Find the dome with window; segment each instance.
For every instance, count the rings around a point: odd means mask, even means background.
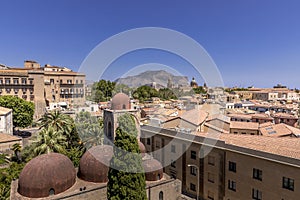
[[[112,98],[111,103],[111,109],[114,110],[126,110],[130,109],[130,100],[129,96],[123,93],[119,93],[117,94]]]
[[[18,184],[18,192],[22,195],[31,198],[39,198],[46,197],[57,194],[63,192],[72,187],[76,180],[76,172],[72,162],[67,156],[57,153],[52,153],[48,154],[44,154],[37,157],[28,162],[23,169],[20,174]]]

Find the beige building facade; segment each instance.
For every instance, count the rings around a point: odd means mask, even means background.
[[[210,138],[207,133],[187,134],[164,129],[147,126],[141,128],[141,139],[145,146],[148,153],[150,153],[165,166],[163,171],[173,177],[182,180],[182,193],[195,198],[198,191],[200,199],[219,200],[229,200],[252,199],[260,200],[265,199],[283,199],[288,200],[298,199],[300,190],[297,188],[300,181],[300,159],[298,146],[300,142],[297,138],[273,138],[249,135],[236,135],[231,134],[213,135],[217,138]]]
[[[55,67],[48,65],[41,67],[40,64],[34,61],[24,61],[24,68],[4,68],[0,70],[0,95],[12,95],[34,103],[35,105],[35,112],[34,117],[39,118],[43,115],[47,107],[51,103],[65,102],[68,106],[72,107],[78,105],[83,105],[85,101],[84,87],[85,79],[85,75],[80,73],[74,72],[72,70],[62,67]]]

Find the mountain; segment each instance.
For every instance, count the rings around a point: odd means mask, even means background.
[[[188,81],[188,77],[184,76],[176,76],[164,70],[160,70],[156,71],[146,71],[137,75],[133,76],[129,76],[124,78],[120,78],[115,81],[119,84],[124,84],[129,86],[130,87],[139,87],[139,86],[151,84],[151,83],[156,82],[156,84],[162,85],[162,86],[166,87],[169,79],[171,79],[174,85],[177,86],[181,85],[183,86],[187,86],[189,85]]]

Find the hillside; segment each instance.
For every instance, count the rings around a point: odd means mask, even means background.
[[[168,79],[171,78],[171,79],[175,85],[181,85],[185,86],[189,85],[187,76],[176,76],[164,70],[160,70],[158,71],[147,71],[134,76],[129,76],[124,78],[120,78],[115,81],[119,84],[124,84],[129,86],[130,87],[137,87],[155,82],[158,84],[166,87],[167,85]]]

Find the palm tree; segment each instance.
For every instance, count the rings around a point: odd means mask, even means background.
[[[86,129],[81,130],[79,133],[80,139],[81,137],[82,142],[87,149],[91,148],[93,146],[99,145],[103,144],[103,128],[98,124],[92,124]]]
[[[37,138],[36,144],[36,148],[34,150],[35,155],[38,155],[46,153],[55,152],[61,153],[65,153],[67,144],[66,139],[66,135],[65,137],[62,133],[62,131],[58,131],[54,128],[51,126],[46,127],[48,128],[43,128],[40,132]]]
[[[20,144],[19,143],[15,143],[14,145],[13,143],[12,149],[14,152],[18,162],[19,164],[22,160],[22,158],[20,152],[21,152],[21,148],[22,148]]]
[[[56,110],[45,114],[40,120],[39,118],[40,128],[40,129],[47,128],[51,126],[55,131],[61,131],[64,136],[65,136],[67,141],[68,141],[68,148],[69,148],[73,147],[74,139],[75,141],[77,137],[78,138],[77,134],[74,130],[74,123],[73,119],[69,116],[60,112],[61,111]]]
[[[39,119],[40,127],[40,129],[44,128],[53,127],[55,131],[56,130],[58,131],[60,130],[68,134],[70,133],[72,129],[71,126],[73,124],[73,120],[67,115],[63,114],[58,110],[56,110],[51,112],[45,113],[43,117]]]

